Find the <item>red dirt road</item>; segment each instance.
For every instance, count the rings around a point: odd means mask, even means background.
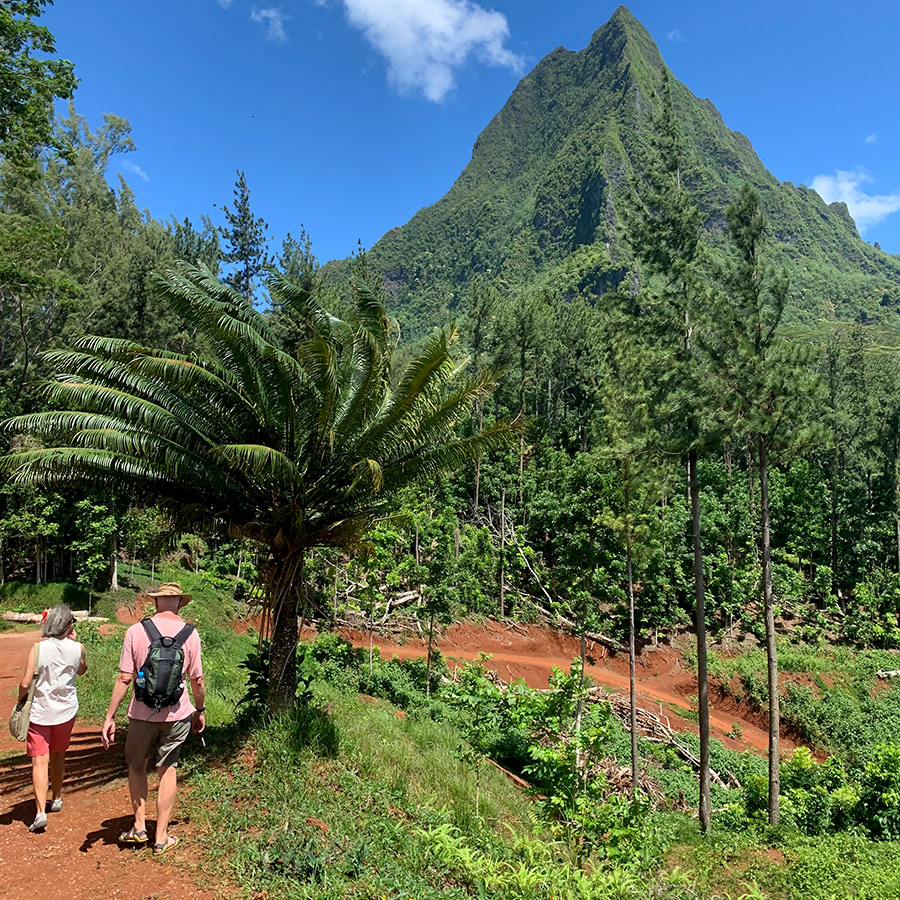
[[[184,841],[164,859],[153,859],[150,850],[120,849],[115,838],[132,824],[121,738],[115,748],[104,752],[99,739],[99,727],[78,722],[67,757],[67,772],[63,787],[63,812],[49,815],[48,830],[42,835],[31,835],[27,829],[35,813],[30,774],[30,761],[24,756],[24,745],[13,741],[4,725],[0,746],[0,870],[3,874],[0,897],[12,900],[92,900],[110,898],[124,900],[218,900],[223,892],[199,887],[190,873],[191,825],[176,812],[171,831]],[[0,634],[0,710],[5,720],[11,708],[30,645],[38,635],[32,632]],[[153,814],[155,791],[152,782],[148,811]]]
[[[490,619],[482,626],[463,622],[450,627],[437,645],[450,664],[475,660],[483,653],[493,656],[486,664],[506,680],[523,678],[530,687],[545,688],[553,668],[568,670],[574,657],[580,654],[580,641],[575,637],[538,626],[508,625]],[[646,648],[637,661],[638,705],[657,713],[662,711],[675,729],[696,732],[697,726],[676,713],[678,709],[691,710],[696,707],[688,698],[697,693],[696,675],[682,665],[680,656],[670,648],[662,646],[658,649]],[[720,710],[711,702],[711,734],[733,749],[767,752],[768,736],[763,717],[730,700],[720,703]],[[586,669],[596,683],[619,692],[629,692],[628,655],[611,653],[606,647],[588,641],[586,655],[595,662]],[[426,655],[424,643],[416,637],[402,644],[375,636],[383,657],[415,658]],[[368,647],[368,634],[348,631],[343,635],[357,646]],[[728,736],[736,721],[741,725],[743,739],[737,740]],[[784,751],[791,751],[796,744],[783,734],[781,744]]]

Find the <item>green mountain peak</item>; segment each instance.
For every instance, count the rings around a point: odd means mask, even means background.
[[[609,287],[636,276],[626,223],[634,204],[633,185],[640,177],[653,113],[666,67],[655,41],[625,6],[620,6],[580,52],[557,47],[520,81],[505,104],[476,139],[471,160],[445,196],[387,234],[371,249],[372,260],[381,268],[406,334],[417,334],[455,315],[470,283],[476,278],[497,282],[507,292],[547,288],[562,299],[579,293],[598,301]],[[900,324],[900,261],[862,242],[844,204],[827,205],[813,190],[776,180],[759,159],[747,137],[727,127],[712,101],[701,99],[670,75],[673,100],[686,149],[685,182],[704,214],[707,237],[712,246],[723,243],[724,211],[745,181],[757,190],[770,221],[775,262],[787,269],[794,286],[790,317],[811,325],[834,318],[873,320]]]

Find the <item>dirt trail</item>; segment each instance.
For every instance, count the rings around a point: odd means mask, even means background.
[[[545,688],[553,668],[568,670],[574,657],[581,652],[578,638],[539,626],[507,625],[489,619],[484,625],[461,623],[451,626],[439,642],[440,651],[451,664],[475,660],[483,653],[493,655],[487,665],[505,679],[523,678],[530,687]],[[696,705],[689,699],[697,694],[697,676],[682,664],[680,656],[670,647],[644,649],[637,662],[638,704],[649,710],[666,715],[675,729],[697,732],[697,726],[678,714],[678,710],[694,710]],[[712,735],[733,749],[767,752],[768,736],[763,718],[732,701],[720,704],[729,708],[717,710],[711,702],[710,722]],[[605,647],[588,641],[586,655],[595,662],[586,669],[596,683],[620,692],[629,692],[628,654],[613,654]],[[402,644],[376,636],[376,644],[381,647],[383,657],[415,658],[425,655],[425,643],[415,637]],[[368,647],[368,634],[346,630],[343,634],[357,646]],[[796,744],[783,734],[781,744],[785,752],[791,751]],[[742,735],[740,740],[729,736],[736,721],[740,723]]]
[[[77,722],[67,760],[67,771],[63,789],[63,812],[49,815],[48,831],[41,835],[31,835],[27,829],[35,814],[30,774],[30,761],[24,756],[24,745],[12,740],[5,725],[30,646],[38,635],[33,631],[0,635],[0,709],[4,720],[0,751],[0,870],[4,873],[0,896],[9,900],[96,900],[100,897],[121,900],[215,900],[222,897],[221,890],[200,888],[188,871],[191,866],[191,825],[177,808],[171,831],[183,838],[183,843],[163,859],[153,859],[149,850],[120,849],[115,838],[132,824],[121,738],[111,751],[102,750],[98,726]],[[154,812],[155,789],[152,783],[149,811]]]

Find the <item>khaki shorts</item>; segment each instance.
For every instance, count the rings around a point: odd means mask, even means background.
[[[182,749],[191,731],[192,717],[180,721],[166,722],[153,722],[130,718],[125,747],[125,757],[131,769],[138,770],[142,768],[149,755],[151,747],[155,744],[157,748],[156,759],[157,768],[168,766],[177,767]]]

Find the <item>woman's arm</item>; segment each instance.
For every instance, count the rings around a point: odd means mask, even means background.
[[[19,686],[19,700],[24,699],[28,694],[33,678],[35,649],[33,645],[29,652],[25,672]]]
[[[79,676],[83,675],[87,670],[86,656],[85,649],[84,645],[81,645],[80,650],[81,650],[79,667],[75,673]]]

